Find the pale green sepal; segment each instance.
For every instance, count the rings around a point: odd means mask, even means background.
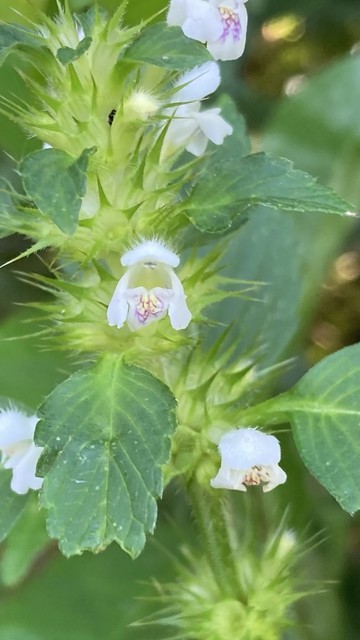
[[[48,215],[51,220],[65,233],[71,235],[76,231],[81,202],[86,190],[86,174],[89,158],[97,149],[93,147],[84,150],[76,160],[65,151],[54,149],[44,149],[33,153],[27,156],[20,165],[20,171],[26,193],[43,213]]]
[[[126,364],[118,357],[107,356],[96,366],[76,373],[61,384],[49,395],[39,410],[39,415],[42,419],[36,431],[35,439],[37,444],[46,447],[37,470],[45,477],[40,503],[49,510],[48,529],[50,536],[58,539],[62,552],[68,556],[87,550],[98,552],[115,540],[132,557],[138,556],[145,544],[145,533],[154,531],[157,513],[156,498],[161,495],[163,486],[161,467],[168,459],[170,452],[170,436],[175,428],[175,400],[168,388],[144,369]]]

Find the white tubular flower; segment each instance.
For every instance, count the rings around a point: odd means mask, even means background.
[[[200,101],[215,91],[220,83],[220,71],[218,65],[214,62],[208,62],[183,74],[175,84],[176,90],[171,97],[172,103],[181,103],[174,110],[168,109],[166,113],[172,117],[163,142],[162,155],[166,156],[182,147],[197,157],[204,153],[209,139],[218,146],[222,144],[225,137],[233,132],[233,128],[221,117],[219,108],[212,108],[200,112],[201,105]]]
[[[12,469],[11,489],[18,494],[25,494],[31,489],[37,490],[41,488],[44,479],[35,476],[36,466],[43,448],[35,446],[33,439],[35,427],[39,419],[35,414],[30,416],[15,408],[10,407],[5,409],[0,409],[0,449],[2,454],[1,461],[5,469]]]
[[[248,17],[244,4],[247,0],[171,0],[170,7],[167,18],[168,26],[180,26],[187,37],[207,44],[207,49],[216,60],[233,60],[238,58],[243,54],[245,46]]]
[[[217,475],[209,482],[213,488],[218,488],[245,491],[247,486],[258,485],[262,484],[263,491],[267,492],[286,481],[287,475],[279,466],[281,455],[279,442],[274,436],[266,434],[254,428],[243,428],[228,432],[222,436],[219,445],[219,449],[221,457],[221,465]]]
[[[109,305],[107,315],[109,325],[121,328],[127,320],[130,330],[134,331],[162,318],[168,313],[172,327],[177,330],[183,329],[187,327],[192,317],[186,303],[186,297],[181,282],[173,270],[179,265],[179,257],[160,241],[153,240],[142,242],[133,249],[125,253],[121,258],[121,264],[128,269],[118,283]]]

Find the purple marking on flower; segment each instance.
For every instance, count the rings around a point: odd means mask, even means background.
[[[136,305],[136,316],[138,320],[141,324],[145,324],[150,317],[156,317],[163,313],[165,307],[164,302],[159,297],[154,294],[149,293],[147,294],[140,295],[138,301]]]
[[[241,26],[240,22],[239,15],[231,9],[227,7],[219,6],[219,11],[223,27],[223,31],[220,39],[223,43],[228,37],[230,33],[234,40],[239,40],[241,33]]]

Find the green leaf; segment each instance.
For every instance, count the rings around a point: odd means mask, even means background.
[[[40,464],[40,473],[46,473],[41,499],[42,504],[49,509],[48,529],[51,536],[59,539],[61,549],[66,556],[77,554],[87,549],[97,552],[103,549],[114,540],[134,558],[140,553],[145,543],[145,532],[154,530],[157,510],[155,498],[161,495],[163,486],[160,466],[167,461],[170,450],[170,436],[175,428],[175,401],[169,389],[144,369],[124,364],[121,359],[108,356],[94,368],[78,372],[57,387],[50,395],[40,409],[41,422],[36,431],[36,443],[46,448]]]
[[[56,55],[59,61],[64,65],[66,65],[76,60],[82,56],[89,48],[92,42],[92,37],[85,37],[80,41],[75,49],[68,47],[63,47],[59,48]]]
[[[11,235],[12,231],[11,227],[9,224],[10,219],[17,215],[17,209],[14,203],[13,198],[13,190],[10,184],[4,177],[0,176],[0,238],[7,237],[5,236]]]
[[[23,511],[19,519],[9,535],[2,551],[0,565],[0,572],[2,583],[7,586],[13,586],[20,582],[28,573],[37,558],[49,541],[45,525],[45,516],[44,511],[39,511],[37,504],[37,496],[33,495],[27,502],[26,507]]]
[[[216,158],[216,162],[225,159],[237,162],[240,157],[249,154],[251,149],[251,144],[247,133],[247,129],[245,119],[239,112],[233,100],[227,95],[222,95],[215,105],[221,109],[221,115],[227,122],[233,126],[233,133],[225,138],[223,144],[216,147],[213,154]],[[214,163],[213,156],[210,156],[206,161],[206,166],[212,167]]]
[[[360,344],[341,350],[325,358],[311,369],[290,391],[243,411],[239,417],[241,424],[268,424],[279,423],[290,420],[298,450],[308,469],[335,498],[345,510],[352,514],[360,508],[360,393]]]
[[[10,485],[12,474],[11,470],[0,469],[0,497],[1,501],[0,520],[0,541],[4,540],[14,525],[24,509],[28,496],[24,495],[20,495],[11,490]]]
[[[186,204],[188,217],[200,231],[213,233],[226,231],[240,215],[257,205],[262,205],[280,210],[298,212],[329,213],[344,215],[350,207],[330,189],[319,184],[309,175],[293,168],[292,163],[285,159],[268,156],[263,152],[236,159],[217,156],[216,151],[205,164],[200,180],[195,186]]]
[[[185,36],[180,28],[176,27],[169,27],[164,23],[158,23],[146,28],[141,34],[127,50],[124,56],[126,60],[133,61],[139,63],[143,62],[173,70],[184,71],[213,59],[204,46],[195,40],[191,40]]]
[[[0,64],[4,62],[4,61],[11,51],[22,45],[38,48],[44,45],[44,39],[34,32],[22,26],[11,24],[0,24]]]
[[[360,397],[359,393],[360,383],[360,344],[344,349],[326,358],[314,367],[304,376],[290,393],[291,403],[289,410],[296,444],[303,460],[311,472],[327,489],[347,512],[352,513],[360,509]]]
[[[81,198],[85,195],[86,185],[86,174],[89,158],[95,151],[94,147],[89,149],[85,149],[76,160],[64,151],[53,149],[44,149],[33,153],[27,156],[20,165],[20,169],[26,193],[43,213],[49,216],[52,221],[66,234],[72,234],[76,231],[81,203]]]

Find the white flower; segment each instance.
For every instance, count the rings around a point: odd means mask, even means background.
[[[216,60],[233,60],[238,58],[243,54],[246,40],[247,22],[247,12],[244,4],[247,0],[171,0],[170,7],[167,18],[168,26],[180,26],[187,37],[207,44],[207,49]]]
[[[175,84],[175,91],[170,98],[172,102],[178,104],[174,109],[169,108],[166,112],[171,118],[163,143],[162,156],[166,156],[183,147],[196,156],[200,156],[204,153],[209,139],[218,146],[222,144],[225,137],[233,132],[232,127],[220,116],[221,108],[213,108],[201,111],[201,100],[216,91],[220,83],[220,71],[218,65],[214,62],[208,62],[183,74]]]
[[[277,485],[282,484],[286,481],[286,474],[279,466],[281,455],[279,442],[274,436],[266,434],[254,428],[243,428],[228,432],[222,436],[219,445],[219,449],[221,456],[221,465],[217,475],[209,482],[213,488],[219,488],[246,491],[246,486],[257,485],[261,484],[264,492],[274,489]]]
[[[28,415],[11,406],[5,409],[0,409],[0,449],[2,453],[1,461],[5,469],[12,469],[11,489],[18,494],[25,494],[30,489],[38,490],[42,485],[43,479],[35,476],[37,462],[43,449],[44,448],[35,446],[33,440],[34,430],[39,418],[35,415]]]
[[[121,264],[128,269],[118,283],[109,305],[107,315],[109,325],[121,328],[126,320],[130,329],[134,331],[162,318],[168,313],[172,327],[177,330],[186,328],[191,320],[191,314],[186,303],[186,298],[181,282],[173,270],[179,265],[179,257],[164,244],[157,240],[150,240],[141,243],[121,257]]]

